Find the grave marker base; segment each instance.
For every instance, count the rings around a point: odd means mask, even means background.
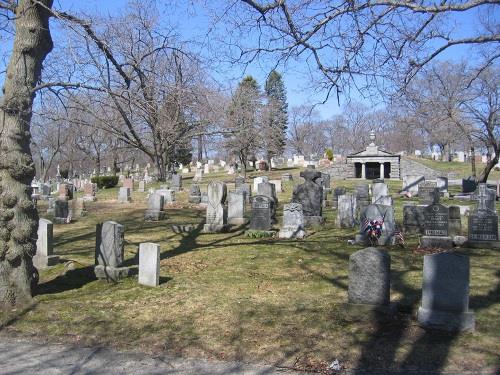
[[[55,255],[47,256],[39,255],[35,255],[33,258],[33,265],[38,269],[42,269],[53,266],[59,264],[59,256]]]
[[[117,281],[124,278],[128,277],[131,273],[131,267],[114,267],[110,266],[96,265],[94,269],[95,276],[99,279],[105,279],[109,281]]]
[[[166,212],[164,211],[146,210],[145,213],[145,221],[156,221],[163,220],[167,218]]]
[[[228,225],[207,224],[204,224],[203,231],[205,233],[219,233],[226,232],[228,229]]]
[[[458,313],[443,311],[430,310],[420,307],[417,314],[418,323],[425,328],[436,329],[448,331],[474,331],[475,327],[475,320],[474,313],[470,311],[462,313]]]
[[[420,247],[425,248],[435,248],[448,249],[453,248],[453,242],[452,237],[448,236],[422,236],[420,239]]]

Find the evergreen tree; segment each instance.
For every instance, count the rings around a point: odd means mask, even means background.
[[[239,84],[232,98],[230,106],[227,115],[226,128],[231,132],[226,136],[225,145],[229,151],[237,156],[241,164],[244,174],[246,174],[246,168],[249,157],[254,154],[259,144],[260,135],[259,134],[259,126],[261,114],[261,93],[257,82],[252,76],[246,76]]]
[[[288,106],[286,96],[286,92],[283,80],[281,74],[273,70],[268,77],[265,85],[265,89],[267,100],[265,115],[265,120],[263,123],[263,129],[262,133],[263,139],[263,147],[265,151],[269,166],[272,157],[283,153],[286,143],[286,134],[288,119]]]

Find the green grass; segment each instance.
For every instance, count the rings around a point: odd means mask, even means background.
[[[438,171],[450,173],[454,173],[456,176],[456,178],[463,178],[472,175],[472,168],[470,163],[463,163],[454,161],[452,162],[447,162],[437,161],[425,158],[419,158],[411,157],[411,159]],[[494,183],[500,179],[500,171],[492,170],[488,178],[488,183]],[[482,163],[476,163],[476,172],[478,177],[485,165]]]
[[[321,369],[336,358],[349,368],[361,366],[376,368],[418,367],[431,369],[472,370],[499,364],[500,262],[496,250],[460,250],[471,257],[470,307],[476,312],[477,328],[475,332],[458,335],[424,331],[417,326],[413,316],[421,296],[422,257],[411,251],[417,247],[417,237],[408,237],[408,248],[390,248],[392,263],[391,300],[400,304],[400,315],[389,321],[351,321],[344,307],[347,297],[349,256],[362,247],[346,244],[355,235],[356,229],[337,229],[334,225],[335,212],[330,208],[325,209],[326,225],[303,240],[281,240],[274,238],[249,238],[242,229],[220,234],[202,234],[200,228],[190,233],[176,234],[169,228],[171,224],[203,224],[205,212],[186,203],[190,182],[188,178],[175,206],[168,208],[168,219],[158,223],[144,223],[145,194],[134,192],[132,204],[116,204],[117,188],[99,191],[97,202],[87,204],[89,215],[69,225],[55,225],[55,252],[63,259],[61,264],[42,272],[35,306],[2,329],[8,334],[27,335],[77,343],[107,345],[123,349],[197,357],[240,360],[285,365],[305,369]],[[95,224],[104,220],[115,220],[125,225],[126,257],[129,263],[137,262],[138,243],[155,242],[161,245],[161,284],[157,289],[138,285],[136,276],[115,284],[96,280],[93,275]],[[295,168],[293,182],[284,184],[285,192],[279,194],[280,208],[277,215],[282,215],[282,204],[290,199],[293,185],[300,183]],[[234,182],[234,176],[220,173],[206,176],[201,189],[213,178]],[[332,187],[344,186],[351,190],[358,181],[332,181]],[[396,198],[396,219],[401,222],[401,207],[406,200]],[[394,196],[401,187],[401,181],[389,181],[389,187]],[[272,178],[280,178],[282,170],[270,173]],[[43,203],[39,208],[43,216]]]

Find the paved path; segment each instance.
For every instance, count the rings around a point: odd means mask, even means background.
[[[137,353],[121,352],[99,347],[93,348],[56,344],[37,343],[22,339],[12,338],[2,335],[0,339],[0,375],[38,374],[43,375],[104,374],[108,375],[123,374],[207,374],[219,375],[240,374],[250,375],[297,374],[299,373],[267,366],[250,365],[236,362],[226,362],[163,357],[154,357]]]

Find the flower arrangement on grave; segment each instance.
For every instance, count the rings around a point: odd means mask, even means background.
[[[372,220],[366,219],[365,220],[363,224],[363,230],[371,244],[373,245],[377,245],[378,243],[378,239],[381,237],[382,233],[382,228],[384,221],[381,217],[380,219],[376,219]]]

